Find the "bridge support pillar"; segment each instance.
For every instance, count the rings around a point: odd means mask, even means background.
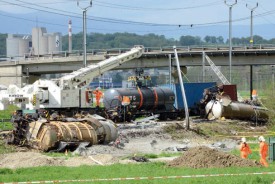
[[[16,62],[15,65],[3,66],[0,67],[0,72],[1,70],[0,77],[0,84],[3,85],[8,86],[12,84],[19,86],[17,87],[22,87],[27,84],[27,80],[29,80],[29,83],[32,83],[38,79],[39,79],[39,76],[34,76],[30,75],[28,78],[24,73],[23,75],[22,69],[22,65],[16,65]]]

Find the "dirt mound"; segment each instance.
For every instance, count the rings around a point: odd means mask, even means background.
[[[13,168],[11,169],[25,167],[44,166],[55,166],[62,165],[62,163],[63,161],[57,158],[54,158],[43,155],[39,153],[29,152],[16,152],[18,153],[3,154],[0,158],[0,167],[3,168]]]
[[[171,161],[168,165],[171,166],[178,166],[196,168],[213,168],[232,167],[255,167],[260,166],[260,164],[254,161],[246,159],[243,159],[239,157],[213,149],[203,146],[199,146],[201,147],[196,147],[192,148],[187,151],[181,156]]]
[[[95,155],[91,157],[86,156],[82,157],[52,157],[44,155],[40,153],[32,152],[18,152],[14,153],[4,154],[0,155],[0,168],[9,168],[13,169],[20,168],[32,167],[45,166],[62,166],[75,167],[83,165],[102,165],[111,164],[117,162],[118,162],[112,155],[106,154],[101,154]]]

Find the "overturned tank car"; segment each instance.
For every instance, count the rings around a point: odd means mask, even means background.
[[[21,111],[14,115],[12,121],[14,125],[13,135],[10,142],[17,145],[28,146],[41,150],[46,151],[61,151],[67,149],[73,150],[77,148],[80,144],[84,144],[86,146],[90,146],[95,144],[108,143],[116,140],[117,136],[117,130],[115,124],[111,121],[97,115],[88,115],[81,119],[67,118],[62,119],[58,120],[47,120],[46,118],[42,118],[39,114],[35,113],[29,114]]]
[[[207,103],[206,107],[205,107],[208,120],[209,119],[218,119],[223,117],[226,118],[231,119],[250,120],[255,122],[259,121],[264,122],[268,121],[268,109],[264,108],[265,107],[258,106],[251,104],[235,101],[232,101],[229,99],[224,98],[221,100],[211,100],[211,101]]]

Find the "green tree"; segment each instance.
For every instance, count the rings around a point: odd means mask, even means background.
[[[217,37],[213,36],[205,36],[204,40],[205,40],[206,43],[215,44],[219,43],[218,42],[217,39]]]
[[[0,32],[0,56],[6,56],[6,42],[7,34],[1,34]]]
[[[217,40],[218,44],[224,44],[224,38],[221,36],[219,36],[218,38],[217,36]]]
[[[197,36],[195,37],[188,35],[186,36],[181,36],[180,38],[180,42],[179,40],[180,45],[186,46],[197,45],[201,45],[202,43],[202,42],[201,38]]]
[[[268,43],[268,41],[264,39],[262,39],[264,38],[258,35],[255,35],[253,38],[254,43],[257,44],[263,44]]]

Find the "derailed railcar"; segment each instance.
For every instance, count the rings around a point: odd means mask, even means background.
[[[269,118],[268,113],[268,109],[264,107],[258,106],[251,104],[236,101],[232,101],[229,99],[224,99],[220,100],[211,100],[206,106],[206,110],[207,118],[210,119],[219,119],[225,117],[223,118],[231,119],[250,120],[256,122],[260,121],[263,122],[267,122]],[[224,101],[229,101],[225,103]]]
[[[187,100],[187,103],[190,115],[195,116],[200,114],[200,110],[198,104],[199,106],[200,101],[203,97],[203,93],[205,88],[213,88],[211,87],[216,86],[216,82],[199,82],[197,83],[184,83],[185,92]],[[182,96],[182,92],[180,84],[165,84],[160,87],[167,87],[171,89],[174,93],[175,95],[175,103],[174,105],[176,109],[183,110],[185,104],[184,104]]]
[[[81,119],[70,118],[66,118],[57,120],[51,120],[44,118],[42,113],[35,111],[26,111],[22,110],[13,115],[12,121],[14,126],[12,136],[9,142],[13,144],[24,146],[30,146],[30,147],[45,151],[62,151],[65,149],[75,150],[80,144],[85,144],[85,146],[90,146],[95,144],[108,143],[116,140],[117,136],[118,136],[116,126],[113,122],[102,117],[97,115],[88,115]]]
[[[130,121],[135,119],[137,117],[144,115],[156,114],[160,114],[160,119],[164,120],[168,118],[171,119],[175,119],[180,116],[183,112],[178,110],[174,107],[175,99],[175,94],[171,89],[163,87],[155,87],[151,88],[145,87],[141,87],[139,88],[122,88],[110,89],[105,91],[103,101],[107,116],[116,122]],[[124,101],[125,98],[129,99],[128,103]]]

